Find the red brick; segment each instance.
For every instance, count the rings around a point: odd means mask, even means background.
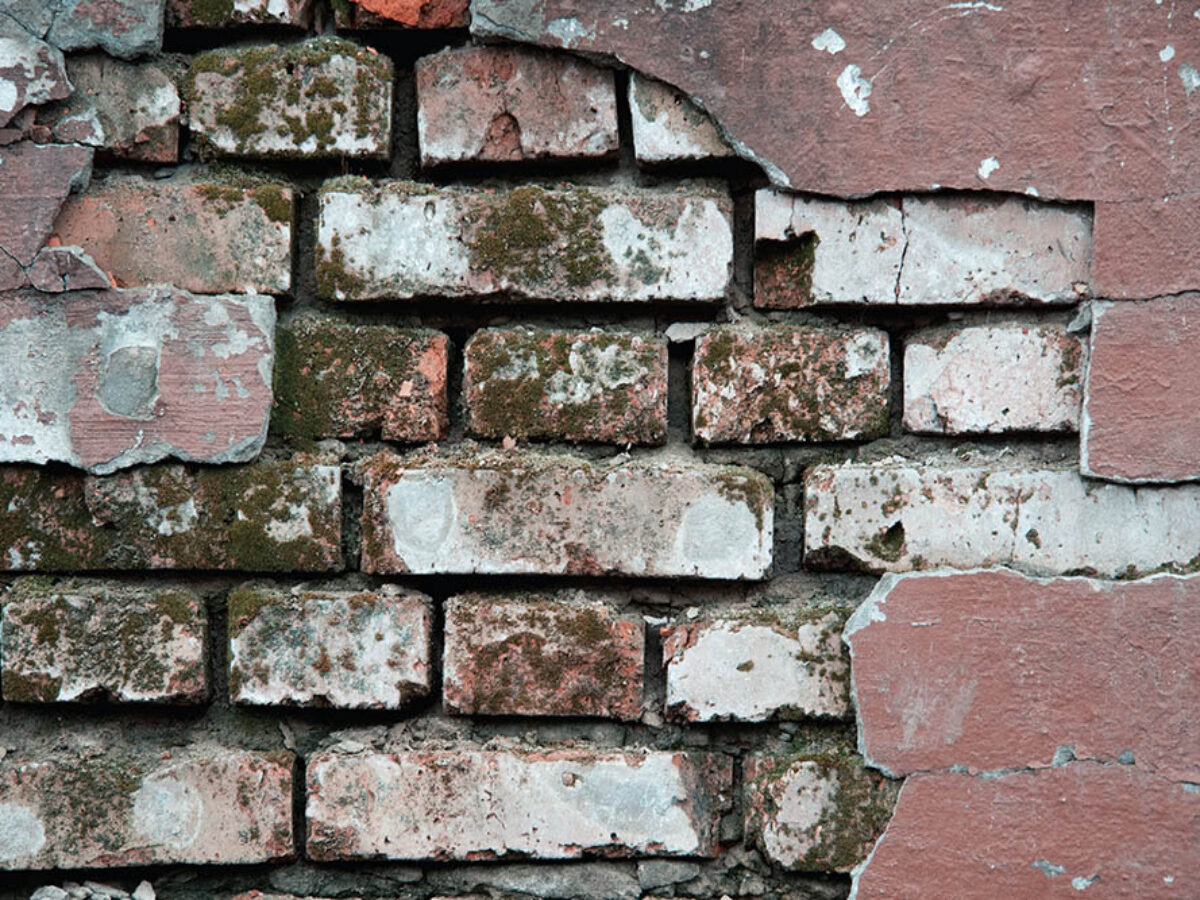
[[[1107,766],[1081,762],[1061,767],[1009,774],[987,779],[961,774],[920,774],[909,777],[901,791],[895,815],[862,871],[856,872],[851,895],[859,897],[951,897],[961,900],[1076,896],[1113,898],[1186,897],[1200,895],[1200,846],[1196,839],[1196,822],[1200,812],[1200,792],[1129,766]]]
[[[523,752],[507,751],[450,750],[355,754],[317,753],[308,764],[307,854],[317,861],[368,859],[479,860],[512,856],[539,859],[569,859],[599,853],[609,856],[713,856],[716,852],[716,828],[721,811],[729,807],[732,769],[727,758],[717,755],[647,751],[544,750]]]
[[[304,439],[331,437],[367,437],[378,435],[389,441],[423,442],[444,439],[448,431],[447,371],[450,342],[444,334],[424,329],[403,329],[390,326],[359,326],[306,316],[293,320],[279,330],[275,377],[276,403],[271,424],[274,432]]]
[[[1193,226],[1200,216],[1200,192],[1178,190],[1172,185],[1168,196],[1153,196],[1120,202],[1097,201],[1095,205],[1095,257],[1093,279],[1095,296],[1114,299],[1141,299],[1196,290],[1200,285],[1195,262],[1200,256],[1200,231]]]
[[[50,585],[39,579],[21,579],[4,595],[0,634],[0,691],[8,702],[57,702],[104,700],[119,702],[202,703],[207,697],[207,621],[202,601],[190,591],[176,588],[150,588],[84,581]]]
[[[385,584],[376,591],[319,591],[295,589],[290,591],[247,584],[230,593],[228,604],[229,632],[230,695],[234,702],[247,705],[321,706],[360,709],[397,709],[428,694],[430,688],[432,607],[429,597]]]
[[[695,440],[705,443],[756,443],[866,439],[885,434],[888,427],[890,376],[888,334],[876,329],[845,330],[814,327],[775,327],[768,330],[731,326],[718,328],[698,338],[692,369],[692,423]]]
[[[635,720],[641,716],[644,666],[644,626],[639,615],[621,615],[604,596],[563,592],[556,595],[500,595],[470,594],[451,598],[446,604],[445,644],[443,674],[444,703],[448,712],[466,714],[548,716],[593,716]]]
[[[470,22],[469,0],[349,0],[334,5],[334,17],[338,29],[394,28],[437,29],[466,27]]]
[[[69,869],[171,864],[242,864],[285,859],[293,854],[292,817],[292,754],[285,752],[266,754],[200,746],[137,756],[117,747],[99,755],[26,758],[8,756],[0,765],[0,870]]]
[[[228,27],[240,25],[289,25],[304,28],[309,26],[312,16],[312,0],[287,0],[283,3],[273,0],[238,0],[227,5],[197,0],[166,0],[166,25],[171,28],[197,28]]]
[[[1200,480],[1200,423],[1196,415],[1197,378],[1196,349],[1200,344],[1200,293],[1143,302],[1097,303],[1092,304],[1091,356],[1088,369],[1081,434],[1081,469],[1086,475],[1125,482]]]
[[[1079,579],[1034,580],[1011,572],[886,578],[850,621],[845,634],[853,653],[855,705],[858,711],[860,748],[871,764],[895,775],[961,766],[974,771],[1049,765],[1065,746],[1078,758],[1114,761],[1126,754],[1142,767],[1174,779],[1200,780],[1200,725],[1193,714],[1200,702],[1200,632],[1191,626],[1192,612],[1200,601],[1200,579],[1162,576],[1139,582],[1101,582]]]
[[[620,332],[480,329],[466,345],[464,391],[470,431],[487,439],[507,437],[630,444],[662,444],[667,436],[667,346],[663,338]]]
[[[417,125],[422,165],[472,161],[497,162],[541,159],[582,159],[604,157],[616,152],[618,144],[616,102],[613,73],[573,57],[526,50],[510,46],[470,46],[448,49],[416,62],[418,104]]]
[[[63,145],[39,145],[24,141],[8,146],[0,146],[0,196],[5,198],[5,214],[0,217],[0,250],[22,266],[30,265],[52,230],[55,219],[69,192],[83,190],[90,179],[93,153],[91,148]]]

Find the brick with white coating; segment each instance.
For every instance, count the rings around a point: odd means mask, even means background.
[[[612,856],[713,856],[716,852],[717,825],[722,811],[729,808],[732,769],[728,759],[719,755],[649,751],[594,751],[582,750],[490,751],[460,750],[348,754],[316,753],[307,766],[307,853],[317,861],[374,859],[475,860],[517,856],[536,859],[571,859],[597,853]]]
[[[416,61],[417,125],[421,162],[426,166],[465,161],[494,162],[546,159],[595,159],[615,153],[618,145],[616,100],[613,73],[574,57],[512,47],[483,45],[451,48]]]
[[[639,162],[649,164],[733,157],[734,153],[721,136],[714,122],[685,95],[667,84],[631,71],[629,77],[628,92],[635,156]]]
[[[372,591],[281,589],[246,584],[229,595],[230,692],[233,702],[246,705],[316,706],[349,709],[398,709],[429,693],[432,611],[430,598],[389,584]]]
[[[429,574],[438,573],[604,575],[722,579],[763,579],[771,562],[774,506],[773,484],[752,469],[677,463],[594,463],[568,456],[481,454],[408,460],[386,452],[364,462],[363,567],[367,572]]]
[[[3,53],[0,69],[0,127],[8,125],[15,115],[27,106],[35,106],[70,96],[73,88],[62,52],[39,38],[7,15],[0,15],[0,49]]]
[[[812,467],[805,479],[805,565],[816,568],[858,568],[876,572],[948,567],[963,569],[1005,565],[1033,574],[1087,573],[1102,577],[1130,577],[1160,571],[1193,571],[1200,541],[1200,486],[1142,489],[1086,481],[1073,469],[1009,469],[972,466],[919,466],[895,463]]]
[[[307,28],[312,18],[312,0],[227,0],[215,3],[210,0],[166,0],[166,25],[171,28],[210,28],[243,25],[280,25]]]
[[[904,355],[904,428],[913,432],[947,434],[997,433],[1011,431],[1074,431],[1078,425],[1084,362],[1084,344],[1060,325],[1001,325],[942,329],[919,332],[906,340]]]
[[[340,300],[503,295],[530,300],[622,302],[658,300],[715,301],[724,298],[732,266],[732,205],[727,194],[703,188],[676,190],[575,187],[560,189],[526,186],[492,191],[427,185],[401,181],[372,182],[362,178],[342,178],[325,183],[319,194],[316,257],[318,294]]]

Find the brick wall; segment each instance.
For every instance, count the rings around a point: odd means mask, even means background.
[[[0,808],[0,898],[222,898],[1057,896],[1199,895],[1196,614],[1200,516],[1193,366],[1197,295],[1177,292],[1177,272],[1140,300],[1096,298],[1096,270],[1114,271],[1097,222],[1101,194],[892,189],[885,164],[869,193],[834,178],[791,191],[779,167],[673,87],[613,60],[530,45],[599,40],[574,18],[512,23],[494,3],[464,0],[70,1],[53,16],[36,5],[0,10],[0,127]],[[836,31],[808,52],[839,54]]]

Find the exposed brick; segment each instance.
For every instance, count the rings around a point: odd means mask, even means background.
[[[915,432],[952,434],[991,433],[1011,431],[1072,431],[1078,427],[1085,350],[1080,339],[1060,326],[1001,325],[942,329],[919,332],[906,340],[904,360],[904,428]]]
[[[66,145],[37,145],[26,140],[9,146],[0,146],[0,195],[5,201],[5,214],[0,217],[0,257],[9,256],[21,266],[29,266],[51,232],[58,210],[70,191],[83,190],[90,180],[93,152],[91,148]]]
[[[166,0],[166,23],[171,28],[224,27],[243,25],[286,25],[307,28],[312,20],[312,0],[240,0],[214,3],[209,0]]]
[[[110,287],[109,278],[81,248],[69,246],[48,246],[39,251],[27,273],[29,285],[44,293],[61,293],[67,291],[90,290]]]
[[[662,628],[667,712],[686,721],[797,719],[815,716],[844,717],[850,712],[848,693],[849,668],[841,647],[841,628],[846,617],[841,611],[795,607],[736,610]]]
[[[418,102],[417,127],[422,165],[472,161],[495,162],[541,159],[586,159],[612,155],[618,148],[616,100],[613,73],[568,55],[555,55],[508,46],[470,46],[453,48],[419,59],[415,65]]]
[[[318,753],[308,762],[307,855],[318,861],[371,858],[472,860],[518,856],[539,859],[566,859],[601,852],[609,856],[713,856],[716,851],[716,828],[720,813],[730,805],[731,767],[727,759],[717,755],[644,751],[547,750],[531,752],[452,750],[377,754]]]
[[[1200,812],[1200,795],[1190,785],[1174,783],[1131,767],[1076,763],[1066,766],[980,778],[962,774],[913,775],[904,783],[894,817],[863,870],[855,873],[852,895],[860,898],[926,896],[937,886],[952,886],[952,895],[963,900],[990,900],[1001,897],[1095,896],[1108,897],[1188,897],[1200,893],[1200,852],[1194,839],[1196,817]]]
[[[327,571],[341,569],[341,468],[322,464],[299,455],[291,460],[215,468],[162,465],[101,477],[19,466],[0,467],[0,507],[8,513],[0,523],[0,567],[7,570],[50,571],[113,569],[238,569],[246,571]]]
[[[1196,182],[1172,184],[1168,193],[1148,195],[1122,202],[1109,202],[1098,198],[1095,203],[1095,244],[1093,274],[1094,296],[1113,299],[1142,299],[1197,290],[1200,285],[1196,272],[1195,260],[1200,257],[1200,232],[1192,226],[1200,213],[1200,191],[1196,191]],[[1188,67],[1196,71],[1191,63],[1180,63],[1174,73],[1181,83]]]
[[[24,23],[29,30],[41,32],[46,40],[63,51],[76,51],[97,48],[109,55],[125,59],[156,53],[161,49],[163,33],[165,0],[64,0],[51,6],[35,3],[34,8],[41,6],[52,13],[47,24],[48,30],[32,27],[33,23]]]
[[[337,28],[403,28],[426,29],[465,28],[470,22],[469,0],[348,0],[334,5],[334,17]]]
[[[164,864],[245,864],[284,859],[293,853],[292,816],[292,753],[282,752],[267,754],[199,746],[190,749],[135,756],[117,747],[95,756],[65,755],[27,759],[10,756],[0,763],[0,854],[0,869],[65,869]]]
[[[387,584],[374,591],[340,591],[286,590],[248,585],[232,591],[229,598],[230,694],[234,702],[250,705],[324,706],[339,708],[397,709],[429,693],[432,610],[430,598]]]
[[[8,295],[0,306],[0,462],[63,461],[101,474],[167,457],[212,463],[245,461],[257,455],[264,444],[272,399],[271,378],[274,338],[274,305],[270,297],[253,295],[201,297],[165,286],[127,291],[90,291],[48,297],[28,292]]]
[[[470,432],[486,438],[514,437],[540,439],[659,445],[665,441],[667,428],[667,341],[656,336],[610,331],[555,331],[526,329],[484,329],[476,332],[466,346],[464,392]]]
[[[198,703],[207,699],[207,622],[202,602],[195,594],[180,588],[139,587],[86,581],[49,584],[40,579],[21,579],[4,595],[0,631],[0,690],[5,700],[23,702],[58,702],[104,700],[123,702]]]
[[[390,326],[358,326],[306,316],[294,319],[279,330],[275,376],[276,404],[271,424],[274,432],[305,439],[329,437],[365,437],[380,434],[384,440],[415,442],[442,440],[448,432],[447,372],[450,343],[445,334],[425,329],[403,329]]]
[[[1200,427],[1196,415],[1196,349],[1200,336],[1200,293],[1145,302],[1092,303],[1091,356],[1087,373],[1086,396],[1081,431],[1081,470],[1086,474],[1111,480],[1133,482],[1191,480],[1200,478]]]
[[[54,224],[55,236],[65,244],[81,246],[122,287],[168,283],[196,293],[244,292],[287,293],[291,287],[291,244],[294,222],[294,196],[291,188],[269,182],[248,187],[206,180],[202,169],[159,181],[133,175],[114,175],[92,184],[87,191],[65,203]]]
[[[443,680],[444,702],[448,712],[467,714],[553,716],[594,716],[633,720],[641,715],[644,667],[644,625],[639,615],[620,615],[611,601],[601,595],[564,592],[554,595],[503,595],[471,594],[451,598],[446,605]]]
[[[868,856],[871,846],[886,826],[895,805],[898,785],[865,770],[859,758],[849,755],[829,754],[818,756],[785,756],[753,755],[747,758],[745,768],[746,833],[770,860],[789,869],[801,871],[848,871]]]
[[[1196,566],[1196,548],[1200,546],[1200,487],[1141,489],[1084,481],[1075,470],[1053,469],[1008,470],[981,467],[885,465],[815,466],[805,480],[805,523],[806,565],[823,568],[845,566],[876,571],[898,571],[946,566],[965,569],[1007,564],[1037,574],[1091,573],[1100,577],[1130,577],[1160,571],[1190,571]]]
[[[787,441],[822,441],[873,438],[885,434],[888,428],[890,377],[888,334],[876,329],[844,329],[778,326],[768,329],[731,326],[717,328],[697,338],[692,371],[692,427],[695,440],[705,443],[765,443]]]
[[[385,158],[390,154],[393,68],[390,58],[342,39],[319,37],[283,46],[269,45],[215,50],[195,56],[188,79],[187,94],[191,134],[203,152],[227,156],[303,158],[344,157]]]
[[[751,469],[683,464],[594,464],[574,457],[467,453],[456,457],[405,460],[385,452],[364,464],[363,569],[374,572],[600,575],[604,574],[735,579],[763,578],[771,561],[774,500],[771,482]]]
[[[438,187],[410,182],[341,178],[327,183],[320,191],[316,257],[318,289],[322,297],[356,300],[430,295],[451,297],[503,294],[516,298],[569,301],[719,300],[724,297],[732,260],[731,204],[728,196],[704,188],[681,191],[607,188],[548,189],[529,185],[500,191]]]
[[[27,106],[35,106],[70,96],[72,86],[61,51],[44,42],[7,15],[0,14],[0,45],[5,53],[0,66],[0,80],[6,87],[0,98],[0,127],[8,125],[15,115]]]
[[[721,136],[714,122],[683,93],[664,83],[630,71],[628,93],[635,156],[639,162],[650,164],[732,157],[734,153]]]
[[[1091,214],[1078,209],[1040,204],[1020,198],[905,197],[901,199],[847,202],[761,190],[756,195],[756,306],[788,309],[827,303],[865,303],[875,305],[984,304],[988,305],[1071,303],[1088,295],[1092,249]]]

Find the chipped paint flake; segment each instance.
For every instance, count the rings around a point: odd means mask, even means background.
[[[1178,73],[1186,94],[1190,97],[1195,90],[1200,86],[1200,71],[1187,62],[1179,64]]]
[[[865,116],[869,112],[870,108],[868,100],[872,90],[872,84],[870,80],[862,77],[861,68],[854,64],[848,64],[838,77],[837,84],[847,106],[859,117]]]
[[[982,179],[987,180],[993,172],[1000,168],[1000,163],[996,157],[992,156],[982,160],[979,166],[977,173]]]
[[[1175,47],[1168,43],[1158,54],[1161,61],[1166,63],[1173,59],[1176,53]]]
[[[830,55],[835,55],[845,49],[846,43],[844,39],[831,27],[827,27],[822,33],[812,40],[811,44],[813,48],[819,51],[827,51]]]

